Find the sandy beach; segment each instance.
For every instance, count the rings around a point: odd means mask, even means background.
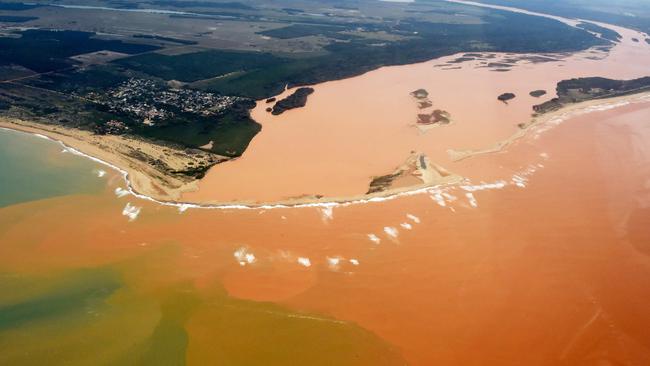
[[[97,135],[87,131],[12,119],[0,118],[0,127],[48,137],[82,153],[102,161],[109,165],[117,168],[128,175],[128,182],[133,190],[138,193],[162,201],[174,201],[179,199],[183,193],[196,189],[196,181],[188,177],[167,174],[146,161],[146,159],[162,159],[166,165],[172,169],[181,169],[189,162],[194,162],[202,160],[207,156],[188,155],[165,146],[130,137],[110,135]]]
[[[198,186],[201,181],[188,178],[183,179],[164,173],[142,160],[129,156],[135,150],[154,156],[165,156],[165,162],[171,166],[182,167],[189,161],[195,161],[193,157],[180,154],[168,155],[169,148],[141,140],[122,136],[104,135],[96,135],[86,131],[15,120],[2,119],[0,123],[0,127],[46,136],[91,157],[95,158],[125,173],[125,179],[133,192],[158,202],[179,206],[185,206],[213,208],[224,207],[269,207],[310,206],[363,203],[425,192],[430,188],[461,184],[471,182],[471,178],[453,173],[442,177],[432,165],[427,169],[422,169],[404,175],[391,186],[378,192],[354,194],[347,196],[318,196],[302,195],[294,198],[264,201],[248,200],[221,201],[208,199],[192,199],[201,193]],[[650,93],[647,92],[612,98],[593,100],[572,104],[555,111],[536,116],[531,115],[530,120],[506,138],[480,149],[455,150],[449,149],[447,153],[451,161],[460,161],[481,155],[500,152],[519,140],[529,137],[539,139],[539,134],[562,123],[587,114],[621,107],[632,104],[650,104]],[[403,163],[396,168],[407,170],[409,164]],[[493,175],[488,179],[497,179]],[[480,170],[473,166],[474,171]],[[372,177],[368,177],[369,184]]]
[[[168,173],[210,157],[125,136],[104,135],[25,121],[0,120],[0,126],[60,141],[68,152],[75,150],[110,165],[121,174],[87,165],[71,172],[72,177],[86,176],[99,186],[95,191],[67,191],[0,207],[0,332],[0,364],[138,364],[139,359],[193,365],[243,365],[330,364],[367,366],[494,365],[505,366],[650,365],[650,143],[650,91],[577,103],[536,116],[531,107],[554,98],[557,81],[578,77],[601,76],[619,80],[648,76],[650,44],[631,41],[642,34],[613,26],[624,38],[609,49],[592,49],[573,54],[532,55],[484,53],[457,64],[458,54],[414,65],[386,67],[356,77],[315,85],[306,105],[274,117],[260,101],[251,116],[264,127],[241,158],[220,162],[201,181]],[[27,138],[4,160],[36,162],[35,168],[72,158],[53,144],[34,160],[13,159],[34,142]],[[494,71],[485,62],[510,63],[509,71]],[[496,98],[508,92],[517,96],[504,103]],[[156,358],[145,358],[153,348],[173,353],[156,353]],[[539,98],[529,94],[537,89],[548,92]]]
[[[558,82],[572,78],[597,76],[615,79],[630,79],[647,76],[645,65],[650,61],[650,44],[632,40],[644,38],[640,32],[613,26],[607,26],[621,34],[622,40],[608,48],[598,47],[575,53],[542,54],[477,53],[462,62],[456,61],[467,54],[461,53],[417,64],[384,67],[353,78],[312,85],[315,91],[309,98],[306,107],[275,116],[265,111],[265,103],[260,103],[252,112],[252,118],[263,126],[262,131],[255,137],[241,158],[214,166],[198,184],[199,189],[182,195],[185,202],[247,202],[252,204],[300,200],[306,197],[358,197],[367,192],[374,178],[390,174],[414,152],[425,156],[432,162],[458,176],[477,181],[486,179],[485,170],[470,168],[465,159],[458,159],[468,153],[498,151],[515,137],[523,135],[521,126],[530,126],[534,105],[553,99]],[[420,114],[434,115],[438,111],[449,117],[451,123],[431,126],[418,123]],[[428,104],[416,99],[411,93],[421,89],[428,91]],[[508,92],[517,96],[506,103],[497,100],[498,96]],[[507,71],[496,72],[490,64],[510,64]],[[542,97],[534,97],[528,93],[536,89],[548,92]],[[566,111],[558,111],[543,117],[551,119],[562,115]],[[276,98],[281,98],[293,91],[288,90]]]
[[[483,53],[461,53],[417,64],[385,67],[351,78],[314,85],[306,106],[276,116],[266,111],[267,104],[260,100],[250,116],[264,127],[241,157],[233,159],[203,153],[188,155],[181,149],[123,136],[99,136],[87,132],[22,121],[2,121],[2,126],[45,135],[127,172],[131,188],[134,192],[161,202],[213,206],[234,206],[303,205],[354,202],[385,198],[447,184],[494,179],[510,174],[507,170],[489,169],[467,163],[469,157],[500,152],[518,140],[581,114],[632,103],[645,103],[648,93],[579,103],[539,116],[533,115],[533,106],[554,98],[556,84],[560,81],[577,77],[599,76],[615,79],[629,79],[646,76],[646,64],[650,63],[650,44],[633,40],[644,37],[643,33],[619,27],[601,24],[621,34],[621,41],[609,47],[597,47],[575,53],[541,54]],[[171,173],[209,160],[218,160],[201,180]],[[504,92],[517,96],[506,103],[496,100]],[[534,89],[548,92],[542,98],[529,95]],[[574,26],[577,20],[550,17]],[[425,91],[421,100],[413,96],[416,90]],[[507,70],[495,69],[490,64],[507,65]],[[428,121],[444,119],[445,123],[422,124]],[[279,99],[291,93],[291,89],[275,97]],[[413,156],[419,156],[423,164],[417,163]]]

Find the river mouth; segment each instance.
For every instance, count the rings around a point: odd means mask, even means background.
[[[169,362],[189,365],[235,364],[473,365],[648,364],[650,360],[650,313],[646,310],[650,292],[650,106],[647,94],[588,102],[550,114],[523,130],[517,124],[530,120],[530,105],[550,98],[557,78],[604,75],[623,80],[641,75],[646,45],[622,43],[597,61],[592,53],[565,56],[576,61],[552,61],[486,73],[484,69],[432,62],[404,67],[405,73],[386,68],[376,72],[395,74],[387,99],[372,99],[385,84],[364,82],[370,96],[351,99],[348,104],[371,103],[369,119],[359,110],[343,108],[310,125],[311,108],[326,113],[350,80],[320,85],[305,109],[293,110],[276,118],[260,111],[265,130],[249,155],[225,165],[232,176],[213,170],[191,200],[202,204],[157,201],[129,190],[127,172],[86,166],[74,169],[99,181],[105,190],[53,197],[0,207],[0,306],[0,364],[64,363],[68,364]],[[406,163],[406,167],[434,167],[440,177],[460,176],[464,179],[413,190],[413,179],[392,180],[404,193],[368,198],[367,191],[386,182]],[[424,84],[419,73],[406,78],[412,67],[445,71],[459,87],[452,92]],[[506,88],[475,84],[479,97],[464,96],[472,81],[465,73],[503,81],[503,75],[520,75]],[[334,187],[328,196],[306,203],[264,204],[302,195],[315,195],[329,179]],[[439,122],[446,116],[436,108],[448,112],[449,123],[416,125],[422,110]],[[526,68],[549,67],[548,75],[534,71],[534,86],[525,77]],[[624,69],[604,59],[630,60],[631,54],[641,57]],[[319,150],[341,138],[343,150]],[[517,95],[506,104],[496,98],[509,91]],[[549,93],[538,99],[526,93],[544,88]],[[265,152],[277,152],[277,159],[264,160]],[[57,159],[63,155],[61,146],[54,145]],[[349,192],[339,204],[331,198]],[[233,194],[238,184],[247,195]],[[593,69],[563,71],[581,65]],[[444,101],[460,98],[457,107]],[[336,181],[336,171],[348,174]],[[355,169],[340,169],[348,163]]]
[[[554,97],[558,81],[579,77],[599,76],[615,79],[630,79],[646,76],[644,65],[650,63],[650,43],[634,42],[633,38],[644,38],[640,32],[604,24],[622,35],[621,41],[609,47],[597,47],[573,54],[527,54],[467,52],[413,65],[385,67],[357,77],[314,85],[306,106],[277,115],[269,114],[266,101],[259,101],[251,116],[263,127],[242,157],[213,167],[199,183],[198,190],[182,194],[181,201],[205,204],[242,204],[256,206],[268,203],[287,204],[341,202],[390,196],[398,193],[464,181],[486,181],[498,175],[495,171],[472,170],[459,153],[493,150],[521,132],[521,126],[530,123],[534,106]],[[513,99],[499,101],[499,96],[511,94]],[[288,90],[275,98],[280,99],[294,91]],[[572,26],[576,20],[564,20]],[[423,158],[427,163],[416,163]]]
[[[646,334],[650,321],[645,304],[628,300],[649,298],[648,225],[649,103],[633,103],[616,108],[580,115],[509,147],[507,153],[479,155],[465,161],[472,170],[504,168],[511,170],[512,180],[471,185],[455,185],[380,203],[285,209],[179,210],[112,192],[126,187],[118,174],[107,171],[105,192],[99,194],[66,196],[0,208],[0,283],[6,290],[0,302],[19,303],[4,314],[22,314],[16,321],[0,323],[13,337],[6,337],[7,350],[0,359],[18,365],[29,349],[30,357],[52,357],[46,350],[67,346],[57,357],[75,360],[81,347],[109,350],[107,358],[129,351],[145,351],[147,342],[173,330],[161,350],[184,356],[193,364],[214,364],[214,341],[239,351],[227,338],[261,343],[263,347],[240,352],[263,364],[269,354],[257,351],[307,341],[307,357],[350,359],[350,354],[335,346],[340,336],[366,359],[374,352],[415,365],[448,364],[557,364],[558,355],[572,361],[599,359],[643,365],[647,352],[630,354],[624,350],[649,342]],[[258,338],[278,328],[282,324],[284,338]],[[54,331],[66,332],[67,337],[46,337]],[[304,336],[310,331],[327,337]]]

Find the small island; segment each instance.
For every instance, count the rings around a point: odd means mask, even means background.
[[[507,104],[508,101],[513,99],[517,96],[515,94],[511,93],[504,93],[500,95],[499,95],[497,99]]]
[[[535,90],[528,93],[533,97],[538,98],[542,96],[547,94],[548,93],[544,90]]]
[[[448,111],[437,109],[430,114],[418,114],[418,119],[417,123],[423,125],[435,125],[433,124],[444,125],[451,123],[451,117]]]
[[[557,84],[557,97],[538,105],[533,106],[534,113],[541,114],[557,110],[567,105],[591,100],[617,97],[646,91],[650,90],[650,77],[646,77],[629,80],[617,80],[598,77],[589,77],[564,80]]]
[[[414,98],[419,99],[423,99],[427,98],[429,94],[427,90],[423,89],[419,89],[410,93]]]
[[[428,99],[429,94],[427,90],[423,89],[419,89],[410,93],[410,95],[414,97],[417,101],[419,110],[420,109],[425,109],[433,106],[433,104],[429,98]]]
[[[308,96],[314,92],[314,89],[309,87],[303,87],[295,90],[293,94],[277,102],[273,107],[271,111],[272,115],[279,115],[283,113],[287,110],[303,107],[306,105],[307,100]]]

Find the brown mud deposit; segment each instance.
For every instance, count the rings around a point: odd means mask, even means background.
[[[174,326],[184,332],[188,346],[180,356],[191,365],[216,364],[223,360],[221,351],[234,350],[236,355],[255,355],[257,364],[268,364],[282,350],[300,348],[302,352],[287,353],[315,365],[340,356],[334,364],[377,365],[380,357],[388,364],[431,365],[564,365],[597,364],[644,365],[650,363],[650,312],[646,311],[650,292],[650,189],[650,103],[645,102],[574,117],[545,132],[546,124],[535,125],[523,139],[500,154],[480,155],[464,161],[466,168],[476,171],[489,182],[505,180],[491,189],[455,186],[384,202],[339,207],[262,210],[192,210],[184,212],[128,197],[116,198],[111,191],[124,182],[113,178],[104,195],[65,197],[0,208],[0,265],[3,281],[53,275],[81,268],[110,268],[118,273],[123,286],[105,299],[102,310],[85,319],[62,323],[40,319],[5,331],[0,363],[17,364],[26,353],[35,358],[51,349],[69,350],[68,364],[88,364],[87,346],[100,343],[101,348],[93,357],[105,357],[145,342],[176,312],[167,299],[184,293]],[[131,222],[121,214],[126,202],[143,207],[139,217]],[[18,287],[4,296],[18,302],[36,287]],[[352,329],[353,336],[323,331],[329,324],[336,329]],[[328,334],[317,338],[321,347],[304,349],[314,334]],[[293,319],[310,320],[296,329],[283,322]],[[271,322],[257,318],[268,313],[274,316]],[[94,303],[87,303],[78,312],[84,314]],[[268,345],[274,352],[258,353]],[[246,338],[261,333],[262,339]],[[248,300],[265,302],[254,306]]]
[[[435,124],[444,125],[451,123],[451,115],[447,112],[442,110],[436,109],[430,114],[418,114],[418,119],[417,123],[424,125],[431,125]]]
[[[439,185],[455,183],[462,181],[462,177],[457,176],[441,167],[431,163],[425,155],[413,153],[402,165],[389,174],[373,177],[366,195],[376,195],[383,192],[397,192],[401,189],[406,188],[414,189]]]
[[[363,197],[374,178],[388,174],[413,150],[426,155],[432,162],[460,176],[477,181],[486,179],[479,170],[469,168],[468,159],[458,159],[457,151],[498,151],[524,132],[531,123],[532,107],[554,97],[554,92],[541,97],[530,96],[530,90],[554,90],[559,81],[578,77],[599,76],[615,79],[629,79],[647,76],[650,62],[650,44],[632,42],[632,38],[641,36],[639,32],[604,24],[622,35],[621,41],[609,48],[598,47],[574,54],[529,54],[458,54],[418,64],[382,68],[357,77],[312,86],[315,90],[307,106],[275,116],[265,112],[266,105],[263,100],[251,114],[263,127],[242,157],[213,167],[200,182],[198,191],[184,194],[182,200],[209,203],[237,202],[256,203],[286,201],[308,201],[307,196],[323,202],[329,198],[350,199]],[[418,115],[434,116],[428,121],[435,120],[435,109],[453,116],[453,122],[431,130],[426,124],[418,123]],[[493,63],[506,63],[511,66],[507,73],[496,73],[483,66],[488,59]],[[518,96],[506,105],[495,98],[506,90]],[[452,70],[439,67],[450,62],[460,68]],[[277,99],[285,97],[294,91],[288,90]]]

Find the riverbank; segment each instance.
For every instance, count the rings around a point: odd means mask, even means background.
[[[423,169],[424,178],[421,184],[404,186],[383,190],[377,193],[347,197],[306,197],[274,202],[258,202],[250,201],[222,202],[187,201],[180,198],[184,193],[198,191],[197,180],[183,179],[164,174],[145,162],[130,156],[134,151],[155,154],[165,153],[168,148],[141,140],[127,137],[110,135],[95,135],[90,132],[58,126],[52,126],[14,119],[0,118],[0,127],[47,138],[60,143],[87,157],[102,163],[123,174],[132,194],[162,204],[188,208],[257,208],[322,206],[361,203],[394,198],[402,195],[414,193],[438,185],[460,183],[463,177],[453,175],[431,179],[427,169]],[[175,165],[186,164],[188,158],[177,157],[166,160],[166,163]]]
[[[596,99],[567,105],[555,111],[532,116],[530,121],[519,126],[520,130],[507,139],[498,142],[491,146],[482,149],[450,150],[448,152],[452,161],[459,161],[480,155],[499,152],[531,133],[542,132],[554,126],[573,118],[593,112],[608,110],[636,103],[646,103],[650,102],[650,92],[640,92],[642,93],[604,99]]]
[[[122,173],[132,193],[161,204],[177,206],[181,208],[264,208],[322,206],[345,205],[389,200],[397,197],[422,193],[436,187],[453,185],[468,182],[465,177],[453,173],[439,174],[441,167],[431,163],[413,165],[413,161],[424,161],[425,156],[414,154],[418,159],[410,158],[396,170],[414,170],[400,177],[401,182],[370,193],[345,196],[321,196],[305,195],[283,200],[264,202],[252,200],[222,201],[189,200],[184,197],[185,193],[197,192],[199,180],[169,175],[155,168],[141,157],[164,157],[166,166],[176,167],[185,165],[196,157],[172,151],[167,147],[128,137],[109,135],[96,135],[86,131],[5,118],[0,120],[1,127],[47,137],[111,167]],[[519,140],[532,134],[538,134],[572,118],[594,112],[612,109],[630,104],[650,102],[650,92],[645,92],[613,98],[592,100],[569,105],[555,111],[531,116],[530,121],[521,125],[519,130],[509,137],[483,149],[447,150],[451,161],[461,161],[475,156],[500,152]],[[369,185],[379,177],[368,177]]]

